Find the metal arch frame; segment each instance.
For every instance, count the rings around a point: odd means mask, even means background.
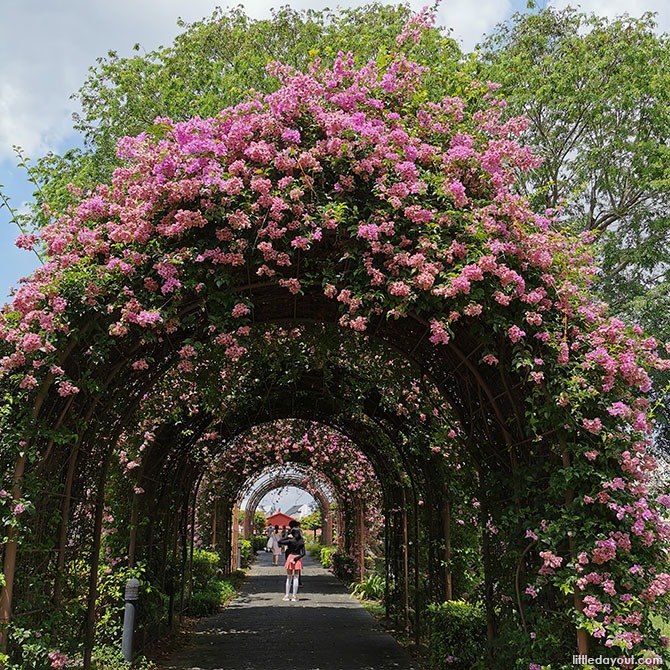
[[[272,473],[271,468],[267,468],[251,482],[240,491],[235,505],[239,505],[245,497],[250,496],[246,504],[244,522],[244,536],[246,540],[252,536],[254,515],[259,503],[266,494],[279,487],[290,485],[304,489],[304,481],[307,476],[315,478],[320,485],[314,492],[310,492],[318,503],[323,522],[322,531],[322,542],[327,545],[332,544],[333,536],[333,522],[329,504],[335,499],[330,489],[322,475],[296,463],[290,464],[291,470]],[[267,475],[271,475],[269,479],[254,489],[259,480]]]

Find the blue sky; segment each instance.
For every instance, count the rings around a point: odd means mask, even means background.
[[[0,183],[13,208],[20,210],[30,198],[33,189],[17,166],[12,147],[18,144],[28,156],[36,158],[50,151],[61,153],[82,142],[72,131],[71,116],[77,107],[70,97],[84,82],[88,67],[112,48],[123,56],[132,54],[132,45],[139,42],[146,51],[170,44],[178,31],[176,23],[179,16],[190,23],[210,15],[216,6],[230,6],[215,0],[119,0],[110,3],[99,0],[3,0],[0,14]],[[506,19],[513,11],[526,9],[526,0],[443,0],[438,13],[439,23],[452,29],[452,34],[467,51],[498,23]],[[20,277],[30,274],[40,262],[34,254],[16,248],[13,243],[19,233],[6,208],[0,208],[0,304],[8,298],[10,287],[16,286]],[[635,17],[646,11],[656,11],[661,30],[670,32],[670,9],[666,0],[580,0],[582,10],[610,16],[627,12]],[[242,4],[249,15],[257,18],[268,17],[270,6],[288,4],[283,0],[274,4],[262,0],[245,0],[231,5]],[[331,3],[324,0],[296,0],[287,3],[297,9],[307,8],[320,9],[329,6],[359,6],[366,3],[349,0]],[[411,0],[410,5],[417,10],[433,0]],[[549,0],[549,4],[562,7],[569,3],[564,0]]]

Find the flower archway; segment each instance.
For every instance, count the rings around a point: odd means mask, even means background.
[[[336,504],[336,499],[327,480],[307,467],[291,464],[282,470],[277,470],[275,466],[269,467],[258,476],[250,481],[238,494],[237,506],[244,511],[244,537],[247,539],[252,536],[253,531],[254,515],[264,497],[273,492],[289,487],[294,487],[310,494],[317,506],[321,518],[322,540],[323,545],[331,545],[333,541],[333,520],[331,512],[332,506]]]
[[[350,56],[340,55],[330,69],[318,63],[307,74],[273,65],[282,85],[277,92],[222,111],[217,118],[176,123],[160,118],[148,133],[119,141],[120,165],[110,185],[100,185],[42,233],[50,261],[22,286],[2,314],[0,378],[6,405],[0,419],[3,468],[11,475],[10,493],[3,498],[8,526],[0,616],[6,625],[17,602],[32,606],[52,587],[56,595],[48,609],[61,609],[61,576],[72,537],[91,552],[84,664],[94,643],[98,564],[109,496],[119,503],[129,465],[176,514],[190,505],[204,462],[198,442],[213,429],[230,441],[257,423],[297,417],[340,426],[393,485],[385,503],[387,560],[406,562],[388,574],[412,584],[417,621],[424,603],[446,588],[454,546],[451,521],[472,503],[478,527],[490,666],[507,661],[501,650],[514,638],[514,654],[536,664],[554,662],[569,650],[596,651],[613,646],[631,651],[662,650],[650,615],[665,604],[670,581],[663,565],[669,530],[662,517],[670,499],[647,495],[644,472],[653,466],[644,451],[652,430],[648,370],[669,367],[656,341],[614,318],[589,296],[589,244],[561,233],[552,213],[535,214],[513,190],[515,171],[531,169],[537,159],[516,141],[525,121],[507,117],[493,85],[473,84],[458,98],[431,100],[419,67],[400,56],[356,69]],[[39,593],[17,575],[16,562],[29,544],[58,547],[56,564],[34,560],[25,574],[41,577]],[[148,489],[134,481],[135,503],[126,512],[132,528]],[[60,502],[57,518],[52,515],[54,495]]]
[[[326,535],[332,539],[332,530],[329,504],[323,490],[333,491],[339,510],[339,547],[351,556],[360,575],[363,571],[366,547],[375,542],[384,523],[380,487],[388,485],[383,472],[377,473],[363,451],[345,436],[330,427],[312,422],[279,420],[268,424],[258,424],[234,440],[210,459],[206,466],[206,473],[199,487],[199,496],[202,500],[199,522],[214,527],[212,517],[219,501],[227,502],[228,507],[218,518],[238,517],[233,511],[251,484],[266,474],[264,483],[250,500],[251,506],[246,509],[252,514],[263,495],[277,487],[277,482],[291,483],[312,493],[319,500],[323,519],[326,520]]]

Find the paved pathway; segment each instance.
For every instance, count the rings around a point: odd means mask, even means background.
[[[283,567],[271,567],[270,554],[260,552],[237,598],[217,615],[201,620],[191,636],[189,643],[161,664],[165,670],[369,670],[419,670],[419,666],[347,591],[332,575],[309,557],[305,557],[304,586],[300,589],[298,602],[283,602],[285,575]]]

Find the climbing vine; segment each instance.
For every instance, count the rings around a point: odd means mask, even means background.
[[[2,463],[10,481],[1,495],[7,526],[4,594],[30,601],[38,596],[16,572],[12,556],[35,543],[59,543],[61,558],[74,537],[91,556],[91,593],[95,594],[103,528],[114,525],[120,552],[128,537],[107,505],[123,506],[130,526],[141,525],[144,501],[165,502],[175,519],[174,544],[184,543],[197,480],[208,467],[215,470],[208,484],[230,486],[272,462],[299,456],[332,478],[342,496],[374,490],[376,480],[400,496],[384,510],[388,533],[403,529],[403,502],[411,501],[415,525],[446,544],[436,516],[469,500],[480,531],[486,611],[490,626],[489,655],[514,640],[516,657],[526,663],[558,663],[575,644],[634,653],[664,653],[651,616],[666,609],[670,580],[665,565],[670,497],[649,495],[644,481],[654,464],[645,452],[653,431],[649,370],[670,367],[664,348],[635,327],[612,318],[588,293],[593,270],[588,239],[564,235],[552,212],[535,213],[514,189],[516,175],[540,161],[516,140],[528,121],[509,117],[493,83],[472,82],[462,96],[432,100],[422,82],[425,69],[401,56],[356,68],[350,55],[340,54],[330,66],[316,61],[306,73],[275,63],[269,69],[281,86],[210,118],[177,123],[159,118],[147,132],[118,141],[119,166],[108,184],[99,184],[43,230],[41,240],[49,261],[21,286],[0,319],[0,384],[13,409],[0,415]],[[302,442],[277,419],[325,420],[340,432],[304,426]],[[95,597],[88,602],[84,663],[95,638]],[[27,573],[56,586],[61,578],[34,560]],[[155,531],[145,522],[143,551],[154,551]],[[59,494],[58,519],[47,503]],[[131,486],[132,509],[120,495]],[[542,634],[551,625],[560,641]],[[424,505],[429,494],[442,506]],[[22,236],[22,247],[38,242]]]

